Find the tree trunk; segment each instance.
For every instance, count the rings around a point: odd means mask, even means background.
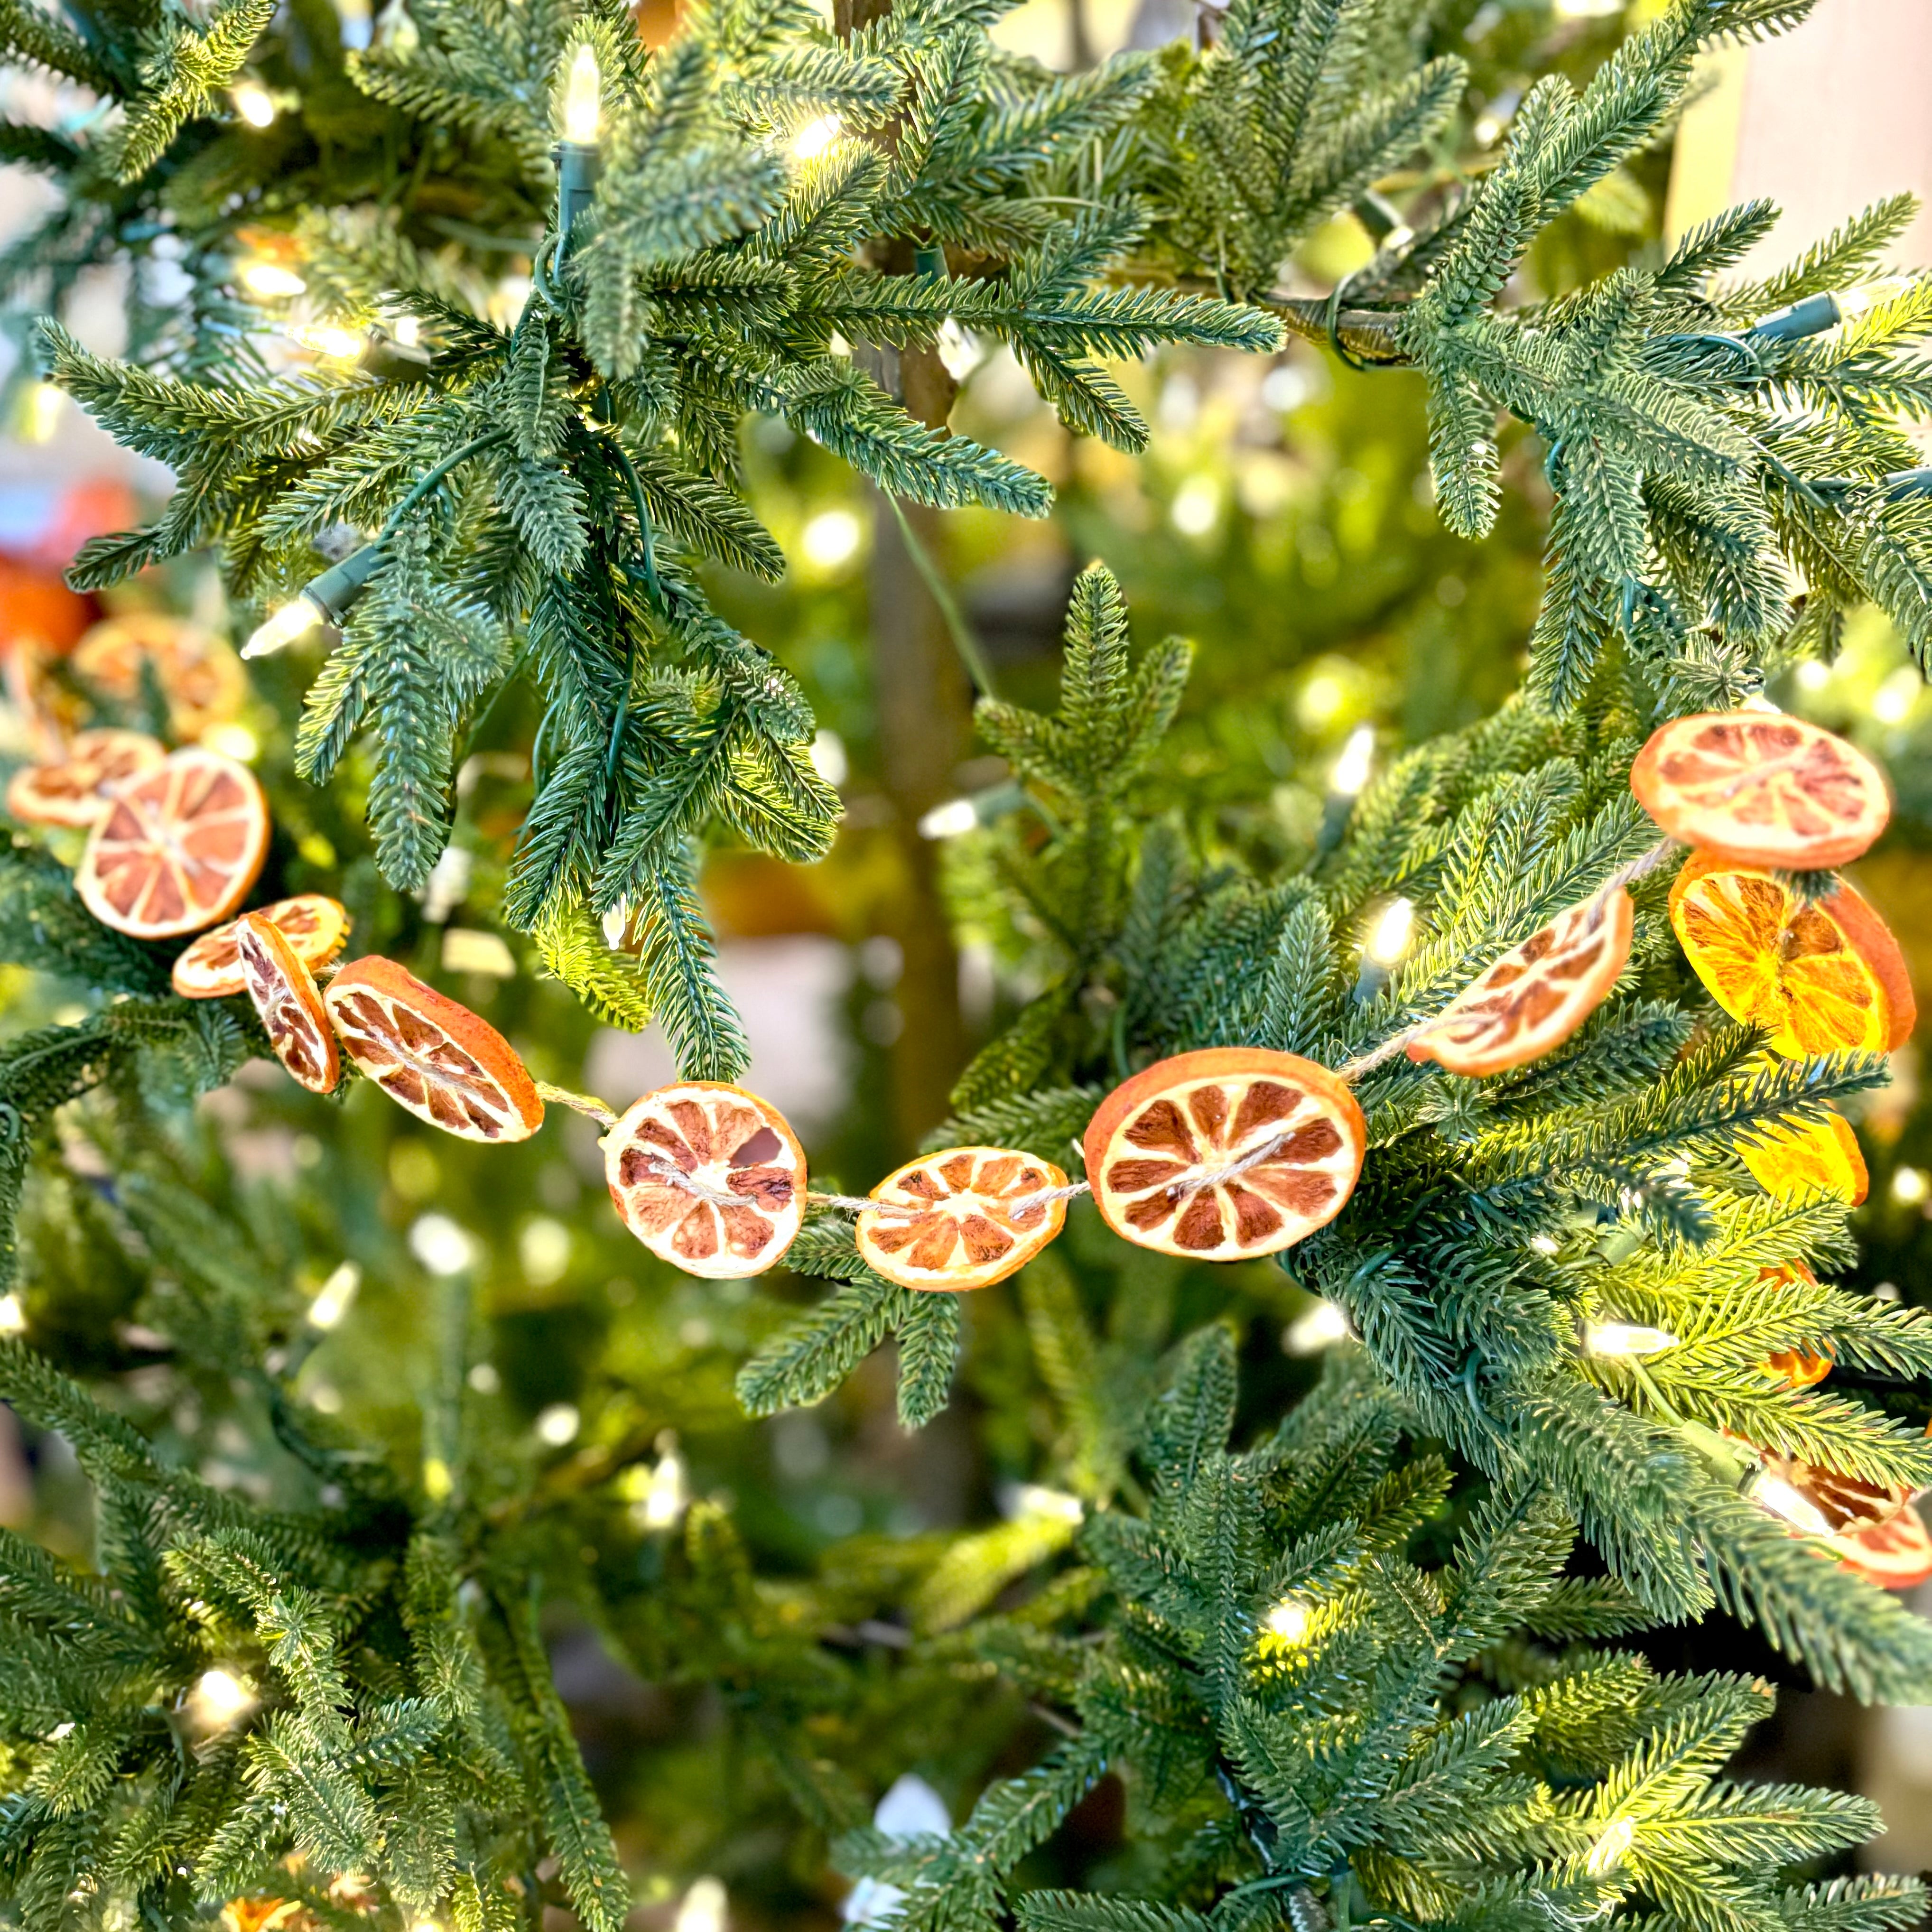
[[[895,994],[903,1023],[891,1051],[894,1136],[905,1150],[946,1114],[949,1090],[964,1061],[966,1042],[958,1005],[957,956],[939,885],[940,848],[918,833],[920,816],[952,793],[952,775],[970,749],[971,692],[939,609],[918,571],[890,506],[874,492],[874,547],[869,586],[872,669],[883,784],[895,813],[890,832],[898,852],[901,884],[890,910],[888,934],[901,947],[904,967]],[[934,353],[910,350],[896,358],[898,385],[908,411],[929,428],[944,425],[957,387]],[[927,555],[939,561],[943,538],[938,514],[916,505],[902,506]]]

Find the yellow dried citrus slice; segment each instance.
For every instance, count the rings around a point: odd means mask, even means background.
[[[331,1093],[340,1078],[340,1055],[326,1007],[308,968],[275,923],[262,914],[250,914],[237,922],[236,944],[246,989],[267,1033],[272,1048],[284,1068],[299,1084],[316,1093]]]
[[[269,812],[260,784],[249,769],[232,760],[196,747],[175,752],[156,767],[123,784],[94,825],[74,878],[75,890],[89,911],[105,925],[137,938],[160,939],[193,933],[227,917],[244,897],[260,872],[269,839]]]
[[[89,827],[103,815],[113,794],[128,782],[160,764],[168,754],[160,742],[144,734],[114,728],[82,731],[70,742],[61,758],[16,771],[7,785],[6,804],[8,814],[19,822]]]
[[[494,1143],[520,1142],[535,1132],[543,1119],[543,1104],[520,1058],[497,1031],[470,1010],[424,984],[393,961],[370,955],[354,962],[337,975],[322,995],[331,1023],[351,1060],[398,1103],[429,1124],[463,1138]]]
[[[1909,1504],[1911,1492],[1902,1487],[1883,1486],[1850,1474],[1766,1453],[1762,1457],[1762,1468],[1751,1490],[1753,1497],[1804,1533],[1834,1538],[1852,1534],[1889,1522]]]
[[[333,959],[345,944],[352,922],[340,902],[321,894],[304,894],[276,902],[248,915],[264,919],[276,927],[311,974]],[[172,969],[172,982],[176,992],[188,998],[214,998],[238,994],[244,989],[237,936],[238,922],[230,922],[200,934],[179,955]]]
[[[1094,1201],[1109,1227],[1135,1244],[1192,1260],[1253,1259],[1291,1246],[1338,1214],[1359,1177],[1366,1148],[1366,1121],[1352,1091],[1330,1071],[1299,1057],[1256,1047],[1198,1050],[1156,1063],[1114,1089],[1091,1118],[1082,1145]],[[1226,1171],[1265,1148],[1264,1157],[1235,1175]]]
[[[1699,977],[1731,1017],[1765,1028],[1774,1050],[1794,1056],[1852,1050],[1886,1051],[1903,1043],[1916,1021],[1916,1005],[1904,955],[1882,920],[1849,885],[1840,884],[1822,900],[1804,904],[1768,871],[1700,853],[1687,863],[1672,888],[1670,914],[1681,945]]]
[[[1844,1117],[1833,1110],[1822,1123],[1802,1127],[1781,1127],[1759,1130],[1754,1142],[1738,1146],[1741,1160],[1768,1195],[1780,1200],[1822,1193],[1835,1196],[1854,1208],[1863,1203],[1869,1191],[1869,1175],[1855,1132]]]
[[[167,705],[169,730],[179,741],[193,741],[211,725],[233,718],[247,697],[246,675],[234,650],[224,641],[200,627],[161,611],[136,611],[108,620],[92,628],[76,647],[70,663],[80,680],[121,706],[133,706],[143,696],[144,672],[150,669]]]
[[[966,1292],[996,1283],[1022,1267],[1056,1237],[1065,1223],[1066,1203],[1033,1198],[1066,1185],[1066,1174],[1054,1165],[1009,1149],[974,1146],[947,1149],[910,1161],[872,1189],[872,1197],[881,1208],[859,1214],[855,1234],[860,1254],[874,1270],[902,1286],[922,1290]]]
[[[1404,1048],[1412,1061],[1433,1060],[1454,1073],[1479,1076],[1500,1072],[1538,1058],[1569,1038],[1610,993],[1629,957],[1634,912],[1628,892],[1620,886],[1571,908],[1490,966],[1447,1007],[1437,1021]]]
[[[655,1090],[637,1100],[603,1138],[607,1181],[616,1210],[632,1233],[651,1251],[687,1273],[711,1280],[740,1278],[762,1273],[780,1261],[799,1232],[806,1208],[806,1164],[802,1147],[779,1112],[754,1094],[726,1083],[686,1082]]]
[[[1702,714],[1675,719],[1656,730],[1633,763],[1631,788],[1652,818],[1665,832],[1684,844],[1738,862],[1791,869],[1833,868],[1865,852],[1885,828],[1891,808],[1884,778],[1875,765],[1852,745],[1805,721],[1774,711],[1746,710],[1730,714]]]
[[[1910,1504],[1884,1522],[1828,1538],[1826,1544],[1841,1563],[1865,1580],[1886,1589],[1911,1589],[1932,1578],[1932,1537],[1917,1506]]]

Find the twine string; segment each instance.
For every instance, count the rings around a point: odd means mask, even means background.
[[[1162,1190],[1171,1196],[1221,1187],[1275,1157],[1289,1142],[1296,1129],[1282,1130],[1218,1168],[1183,1176]],[[1352,1084],[1400,1054],[1409,1043],[1440,1025],[1443,1016],[1436,1015],[1412,1024],[1335,1070],[1336,1078]],[[933,1211],[932,1204],[904,1204],[833,1192],[809,1191],[804,1196],[807,1204],[854,1215],[867,1213],[895,1219],[916,1219]],[[1604,879],[1588,903],[1597,903],[1657,868],[1678,848],[1678,842],[1666,836]],[[715,1188],[658,1156],[646,1156],[655,1175],[716,1208],[750,1205],[746,1197]],[[1092,1193],[1091,1180],[1083,1179],[1055,1187],[1039,1190],[996,1204],[1015,1220],[1042,1207]],[[538,1094],[598,1120],[608,1128],[617,1116],[602,1100],[538,1082]]]

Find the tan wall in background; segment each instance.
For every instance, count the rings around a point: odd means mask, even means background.
[[[1915,192],[1922,201],[1918,218],[1894,253],[1898,266],[1932,266],[1932,0],[1821,0],[1810,18],[1794,32],[1759,44],[1724,50],[1706,62],[1710,90],[1686,116],[1674,168],[1666,222],[1673,236],[1733,202],[1765,196],[1780,204],[1784,218],[1750,266],[1758,269],[1786,260],[1826,234],[1847,214],[1900,189]]]

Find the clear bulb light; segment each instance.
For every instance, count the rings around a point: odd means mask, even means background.
[[[1364,724],[1358,727],[1351,734],[1329,772],[1330,790],[1340,797],[1358,796],[1367,784],[1372,767],[1375,746],[1373,727]]]
[[[247,262],[240,269],[240,279],[248,293],[261,298],[275,299],[292,298],[306,292],[307,283],[298,274],[278,263],[260,260]]]
[[[368,338],[362,332],[334,326],[292,325],[284,331],[287,338],[300,346],[329,359],[352,362],[360,360],[368,346]]]
[[[789,144],[789,152],[794,160],[808,160],[823,154],[844,131],[842,118],[836,113],[829,113],[808,122],[795,134]]]
[[[1298,1646],[1306,1639],[1311,1619],[1310,1606],[1304,1598],[1291,1594],[1281,1600],[1270,1610],[1264,1622],[1268,1632],[1283,1644]]]
[[[1762,1472],[1750,1485],[1748,1492],[1750,1501],[1805,1534],[1823,1536],[1833,1534],[1833,1526],[1812,1500],[1781,1478]]]
[[[576,146],[593,146],[598,140],[601,120],[601,72],[595,51],[588,44],[579,46],[572,64],[566,86],[564,140]]]
[[[1408,948],[1413,929],[1414,909],[1412,902],[1403,896],[1394,900],[1381,915],[1372,932],[1365,951],[1368,958],[1379,966],[1391,967],[1400,961]]]
[[[334,1329],[343,1320],[362,1280],[362,1269],[353,1261],[344,1261],[328,1276],[310,1303],[306,1318],[311,1327],[326,1331]]]
[[[190,1701],[196,1721],[204,1730],[220,1730],[231,1725],[253,1707],[256,1700],[245,1686],[227,1670],[215,1667],[207,1671],[199,1678]]]
[[[1628,1816],[1614,1819],[1594,1843],[1586,1858],[1586,1869],[1592,1877],[1602,1877],[1622,1864],[1634,1840],[1634,1824]]]
[[[244,122],[256,129],[266,129],[274,122],[278,110],[273,96],[257,80],[245,79],[238,82],[231,90],[230,98],[236,110]]]
[[[1653,1327],[1612,1322],[1588,1324],[1584,1332],[1582,1345],[1586,1353],[1606,1358],[1645,1358],[1679,1346],[1681,1338],[1668,1330]]]
[[[239,653],[244,659],[264,656],[279,651],[325,621],[324,613],[304,592],[274,610],[253,632]]]
[[[919,820],[917,829],[922,838],[934,841],[962,836],[975,830],[978,824],[977,810],[970,798],[958,798],[946,802],[928,810]]]

